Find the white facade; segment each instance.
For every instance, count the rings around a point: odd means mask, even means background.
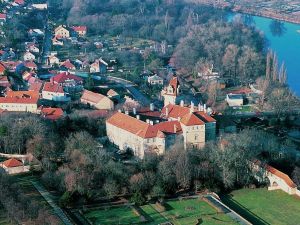
[[[34,55],[31,53],[30,52],[26,52],[23,57],[24,61],[34,61],[35,59],[35,55]]]
[[[230,107],[241,106],[242,106],[244,101],[243,100],[243,96],[239,94],[227,94],[226,99],[226,101]]]
[[[54,92],[44,91],[43,89],[42,94],[42,98],[48,100],[57,101],[61,102],[70,101],[70,98],[65,95],[67,94],[58,92]]]
[[[1,103],[0,101],[0,108],[8,111],[19,112],[25,112],[38,113],[38,111],[37,104],[33,103],[31,104],[25,103],[27,104],[21,103]]]

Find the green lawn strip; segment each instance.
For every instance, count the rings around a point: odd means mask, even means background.
[[[230,217],[222,213],[217,213],[217,211],[205,202],[198,199],[188,199],[190,200],[172,201],[168,201],[166,204],[166,211],[161,213],[166,217],[175,225],[192,225],[197,223],[198,219],[202,220],[202,224],[218,225],[219,224],[238,224],[233,221]]]
[[[224,197],[224,202],[228,204],[231,208],[239,213],[244,216],[251,222],[258,224],[265,224],[290,225],[299,224],[300,218],[300,199],[298,199],[294,196],[289,195],[280,190],[273,191],[269,191],[265,189],[245,189],[234,191],[230,195]]]
[[[145,223],[147,225],[155,225],[165,222],[167,222],[167,220],[162,216],[150,205],[143,205],[145,206],[141,206],[141,208],[148,216],[151,220]],[[148,219],[147,217],[146,219]]]
[[[122,206],[124,207],[111,207],[106,209],[100,208],[102,209],[90,209],[83,215],[95,224],[130,224],[139,223],[140,221],[140,216],[136,215],[133,211],[131,207],[127,206]]]

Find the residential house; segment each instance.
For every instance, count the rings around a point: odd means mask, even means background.
[[[4,75],[5,69],[6,71],[6,66],[1,62],[0,63],[0,75]]]
[[[38,108],[37,106],[39,98],[39,93],[34,91],[12,91],[8,90],[5,97],[0,97],[0,109],[3,109],[9,111],[21,112],[25,112],[38,113]]]
[[[96,93],[86,90],[84,90],[81,98],[80,101],[85,104],[88,104],[96,108],[96,109],[113,110],[114,106],[114,104],[112,100],[105,96],[101,94]]]
[[[39,80],[36,80],[36,81],[29,84],[28,90],[31,91],[35,91],[39,93],[43,92],[42,91],[43,86],[43,82]],[[41,95],[40,93],[40,97],[42,97]]]
[[[65,72],[58,74],[51,78],[50,81],[60,85],[65,88],[63,89],[68,92],[71,91],[81,91],[83,86],[83,79],[75,75]]]
[[[217,72],[213,72],[213,65],[209,66],[207,64],[205,68],[205,66],[198,72],[198,76],[205,80],[214,80],[219,78],[220,77],[218,73]]]
[[[106,63],[101,57],[100,59],[96,59],[95,62],[90,65],[90,72],[93,73],[106,73],[107,69],[108,63]]]
[[[70,100],[70,98],[66,96],[66,94],[63,89],[63,88],[60,84],[52,82],[46,82],[44,85],[42,92],[42,98],[48,100],[56,101],[61,102],[65,102]]]
[[[110,117],[106,122],[107,135],[110,141],[116,145],[122,150],[131,149],[137,157],[144,158],[145,155],[150,154],[164,154],[172,145],[181,146],[186,149],[189,148],[202,148],[205,144],[206,141],[215,140],[216,130],[216,121],[205,112],[197,109],[193,104],[189,107],[174,105],[169,104],[163,108],[161,112],[155,111],[153,105],[147,113],[133,110],[131,114],[126,110],[125,113],[119,112]]]
[[[232,93],[226,95],[226,101],[230,107],[234,107],[241,106],[244,104],[244,98],[242,94],[230,94]]]
[[[46,119],[52,120],[56,120],[62,118],[64,115],[64,113],[62,109],[60,108],[45,107],[41,107],[40,110],[41,116]]]
[[[22,162],[14,158],[12,158],[0,163],[0,167],[1,167],[7,172],[5,173],[12,174],[16,174],[26,172],[30,171],[29,170],[29,166],[24,166]]]
[[[162,90],[161,95],[163,96],[164,100],[164,104],[165,106],[169,104],[171,104],[175,105],[177,102],[177,101],[179,94],[180,89],[180,85],[179,81],[177,77],[172,77],[168,85]]]
[[[64,45],[63,41],[61,41],[57,38],[60,38],[55,36],[56,37],[52,38],[52,45],[55,46],[63,46]]]
[[[147,80],[150,85],[163,85],[163,79],[156,74],[152,76],[149,76]]]
[[[34,61],[36,57],[35,56],[35,55],[28,51],[26,52],[25,53],[23,56],[24,61]]]
[[[64,39],[70,38],[70,31],[65,27],[67,26],[61,25],[59,26],[56,28],[55,28],[54,32],[56,37],[58,37]]]
[[[7,76],[2,76],[4,75],[0,76],[0,87],[6,88],[11,86],[10,82],[9,81]]]
[[[116,99],[116,100],[120,99],[120,96],[115,90],[111,89],[107,92],[107,97],[109,97],[111,99]]]
[[[76,70],[76,68],[74,64],[73,65],[69,59],[67,59],[67,60],[61,63],[60,65],[65,68],[69,71],[72,70]]]
[[[29,36],[34,37],[43,37],[44,36],[44,32],[42,30],[38,29],[30,29],[28,32]]]
[[[71,27],[74,31],[75,32],[79,35],[77,36],[81,36],[82,37],[86,35],[87,31],[87,27],[85,26],[73,26]]]
[[[39,10],[46,10],[48,7],[47,3],[38,3],[36,4],[32,4],[32,7]]]
[[[37,65],[32,61],[25,61],[24,64],[24,66],[30,69],[31,70],[36,71],[37,69]]]
[[[48,65],[52,66],[51,67],[55,65],[59,65],[60,63],[60,62],[59,58],[54,55],[50,55],[48,58]]]
[[[0,23],[3,24],[5,23],[3,22],[6,22],[7,15],[4,13],[0,13]]]
[[[31,42],[30,43],[26,43],[25,46],[26,50],[31,52],[34,53],[39,53],[40,51],[36,44]]]
[[[32,71],[29,71],[25,70],[22,74],[22,76],[23,80],[28,82],[31,78],[36,77],[36,73]]]

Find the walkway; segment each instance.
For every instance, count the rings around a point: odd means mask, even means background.
[[[56,203],[52,200],[52,195],[43,187],[39,184],[37,182],[31,181],[33,185],[39,192],[48,203],[53,209],[56,215],[60,218],[63,223],[63,224],[68,225],[74,225],[71,222],[60,207],[58,207]]]
[[[226,215],[230,216],[233,220],[238,222],[239,224],[244,225],[252,225],[252,223],[251,223],[234,211],[227,206],[219,200],[212,195],[205,195],[204,197],[212,204],[216,207],[222,210]]]

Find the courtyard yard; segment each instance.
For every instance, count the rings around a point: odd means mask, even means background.
[[[105,209],[101,208],[90,209],[83,213],[84,216],[95,225],[100,224],[136,224],[155,225],[169,221],[175,225],[194,225],[198,223],[206,225],[219,225],[224,224],[228,225],[237,223],[224,213],[218,213],[216,209],[215,209],[207,203],[197,198],[198,199],[181,200],[171,201],[167,201],[164,205],[166,210],[160,213],[155,204],[151,204],[145,205],[140,207],[141,216],[135,213],[133,209],[129,207],[125,206],[108,208]]]
[[[293,225],[300,224],[300,198],[294,197],[296,196],[291,196],[280,190],[276,191],[269,191],[265,188],[261,188],[259,189],[245,189],[234,191],[230,194],[222,197],[223,202],[225,203],[234,210],[254,224],[265,224],[288,225]]]

